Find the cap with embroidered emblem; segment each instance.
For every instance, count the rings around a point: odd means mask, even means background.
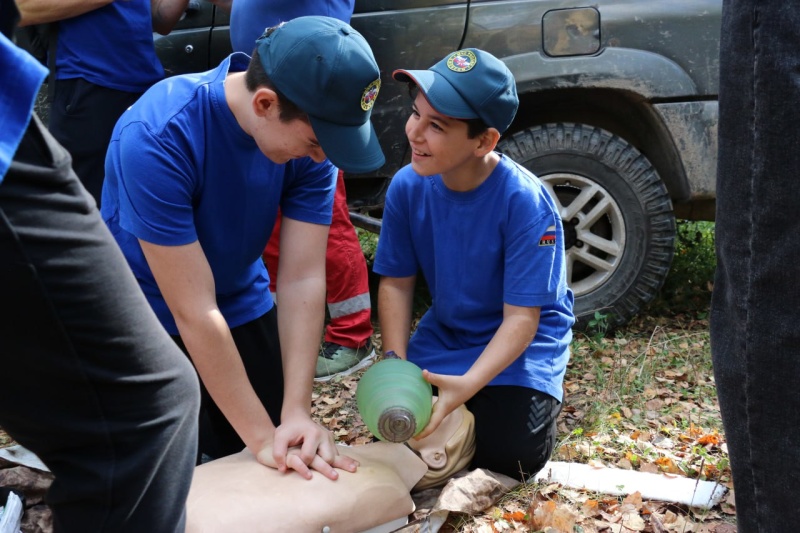
[[[470,48],[453,52],[426,70],[394,70],[393,79],[405,82],[413,81],[424,94],[431,106],[439,112],[452,118],[465,119],[481,118],[487,126],[492,127],[503,133],[511,124],[515,116],[519,103],[514,76],[503,62],[491,54],[480,49]]]
[[[263,66],[271,81],[282,94],[308,115],[313,130],[322,149],[333,164],[347,172],[360,173],[372,171],[383,165],[385,160],[370,118],[373,107],[380,88],[380,72],[371,50],[363,36],[345,22],[333,18],[320,16],[308,16],[291,19],[257,41],[257,49]]]

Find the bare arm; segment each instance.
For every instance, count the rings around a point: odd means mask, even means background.
[[[53,22],[75,17],[105,6],[113,2],[115,0],[16,0],[17,6],[20,13],[20,17],[19,26],[25,26],[35,24],[40,24]]]
[[[378,312],[382,341],[383,352],[394,351],[401,358],[406,359],[408,341],[410,336],[413,299],[416,281],[416,276],[402,278],[382,277],[379,284],[378,301]]]
[[[274,437],[275,428],[248,380],[241,358],[235,345],[228,326],[217,305],[214,282],[210,267],[199,243],[195,242],[184,246],[162,246],[140,241],[145,256],[161,292],[176,321],[177,327],[201,378],[210,395],[250,450],[258,457],[262,449],[271,445]]]
[[[463,376],[451,376],[423,371],[424,378],[439,389],[439,397],[434,406],[429,424],[416,438],[421,439],[433,432],[447,415],[469,399],[520,356],[532,341],[538,329],[541,307],[523,307],[504,304],[502,323],[481,355]]]
[[[175,25],[180,19],[187,7],[189,0],[151,0],[151,11],[153,30],[162,35],[166,35],[171,32]]]
[[[302,473],[304,464],[333,480],[339,476],[334,467],[354,472],[358,463],[350,457],[338,454],[332,435],[312,420],[310,414],[314,373],[324,324],[326,279],[325,266],[328,226],[301,222],[284,216],[281,226],[278,278],[276,289],[279,301],[278,322],[285,382],[281,423],[277,430],[273,451],[275,460],[279,464],[284,463]],[[285,454],[288,449],[300,446],[300,453],[294,457],[299,457],[303,464],[288,462],[297,460]]]

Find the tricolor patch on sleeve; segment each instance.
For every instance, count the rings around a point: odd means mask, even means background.
[[[539,246],[554,246],[556,243],[556,228],[553,224],[553,226],[549,226],[541,237],[539,241]]]

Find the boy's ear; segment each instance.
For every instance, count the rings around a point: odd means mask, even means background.
[[[271,112],[275,113],[279,112],[278,96],[274,91],[266,87],[260,87],[253,93],[252,102],[253,110],[257,116],[262,117],[266,116]]]
[[[477,148],[477,155],[481,157],[493,151],[499,141],[500,135],[498,130],[490,127],[478,136],[479,144]]]

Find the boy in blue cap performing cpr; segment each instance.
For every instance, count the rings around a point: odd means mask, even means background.
[[[310,479],[312,469],[336,480],[335,467],[355,471],[356,462],[338,454],[331,435],[310,419],[311,394],[325,305],[325,250],[338,167],[358,174],[380,167],[385,161],[369,119],[381,78],[372,53],[364,38],[346,23],[327,17],[301,17],[271,29],[259,40],[252,57],[235,52],[211,72],[172,77],[157,84],[123,115],[114,130],[107,157],[101,212],[162,324],[191,358],[203,384],[203,407],[206,417],[201,419],[200,451],[214,458],[241,451],[246,446],[264,465],[294,470]],[[268,275],[261,258],[280,205],[283,217],[279,314],[270,295]]]
[[[417,438],[431,434],[448,414],[463,404],[475,415],[476,451],[471,468],[484,468],[517,478],[535,474],[549,458],[553,448],[573,322],[573,294],[567,286],[562,225],[555,204],[536,176],[493,149],[516,115],[518,100],[513,76],[503,62],[480,49],[457,50],[426,71],[394,71],[394,79],[409,83],[414,100],[406,131],[412,152],[412,163],[395,174],[387,193],[381,233],[373,270],[381,276],[378,305],[384,352],[392,352],[421,366],[425,377],[439,392],[429,424]],[[409,341],[414,286],[420,270],[432,294],[432,304]]]

